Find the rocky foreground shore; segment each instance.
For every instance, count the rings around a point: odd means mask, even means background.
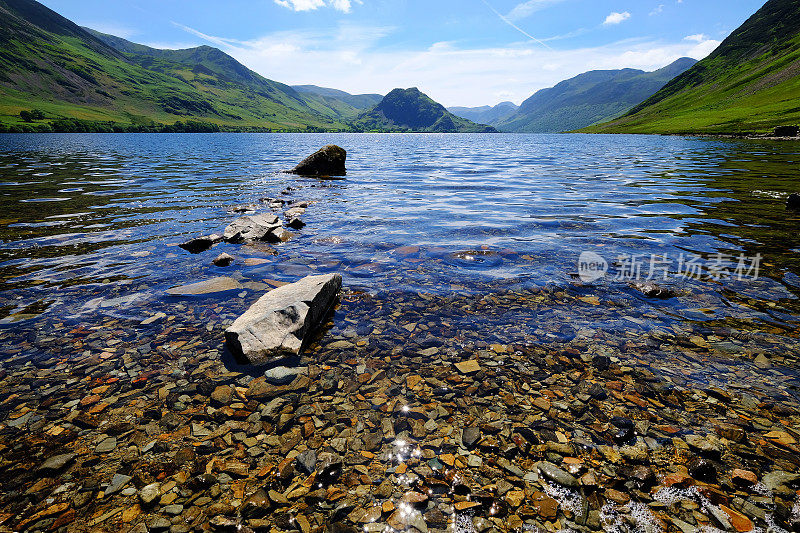
[[[268,369],[236,365],[222,348],[223,331],[245,356],[252,315],[283,308],[262,293],[282,282],[243,280],[236,273],[168,290],[175,299],[220,293],[221,300],[155,300],[145,321],[103,315],[70,319],[42,317],[0,334],[0,531],[277,532],[389,533],[394,531],[474,533],[516,531],[697,532],[800,531],[800,411],[798,407],[798,330],[788,325],[757,323],[741,317],[726,321],[665,321],[653,310],[641,311],[584,286],[522,290],[496,287],[477,295],[453,285],[453,296],[391,292],[370,295],[346,288],[334,315],[291,368]],[[199,255],[221,242],[243,243],[284,242],[288,233],[277,216],[253,213],[233,221],[224,234],[197,238],[180,246]],[[668,293],[645,284],[631,298],[676,298],[701,311],[713,304],[700,293]],[[306,203],[294,203],[284,215],[288,228],[300,230]],[[329,150],[323,174],[344,173],[343,153]],[[226,269],[242,259],[221,253],[213,262]],[[417,265],[414,246],[399,251]],[[270,199],[272,209],[283,209],[284,200]],[[121,300],[131,288],[119,286]]]
[[[538,327],[552,334],[564,330],[551,303],[584,307],[588,318],[608,310],[561,292],[537,291],[440,299],[422,295],[378,298],[347,291],[328,330],[300,361],[304,371],[289,383],[227,370],[220,360],[220,325],[205,315],[207,306],[193,304],[146,327],[113,318],[93,327],[81,326],[58,336],[32,333],[26,343],[5,333],[0,341],[8,357],[0,371],[0,472],[0,529],[7,531],[369,531],[643,531],[798,531],[800,475],[800,416],[795,399],[781,390],[795,379],[777,348],[765,364],[722,365],[739,357],[718,350],[721,344],[747,346],[724,329],[648,334],[583,331],[567,342],[545,343],[512,324],[526,324],[525,312],[542,318]],[[501,323],[522,342],[500,345],[487,332],[454,326],[462,315],[485,315],[489,328]],[[731,387],[701,386],[695,378],[704,368]],[[42,355],[32,363],[26,355],[33,351]]]

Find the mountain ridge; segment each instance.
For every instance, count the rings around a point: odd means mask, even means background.
[[[46,131],[48,121],[67,121],[84,123],[81,129],[118,124],[144,128],[190,120],[210,124],[212,128],[299,130],[313,131],[349,129],[344,121],[321,102],[303,98],[291,87],[265,78],[251,71],[223,52],[211,47],[201,47],[180,51],[161,51],[84,29],[34,0],[0,0],[0,122],[19,123],[20,112],[34,108],[41,111],[39,122],[31,125]]]
[[[769,0],[754,14],[735,30],[707,57],[667,84],[663,88],[619,118],[582,130],[595,133],[742,134],[769,132],[776,126],[800,123],[800,4],[794,0]]]
[[[649,72],[636,69],[600,70],[589,71],[563,81],[550,88],[539,90],[521,104],[515,113],[491,124],[502,131],[544,133],[555,133],[578,129],[619,116],[655,93],[673,78],[696,63],[694,59],[683,57],[660,69]]]
[[[455,115],[472,121],[478,123],[482,123],[491,125],[498,122],[514,113],[518,110],[519,106],[509,101],[505,101],[494,106],[466,107],[448,107],[447,110]]]

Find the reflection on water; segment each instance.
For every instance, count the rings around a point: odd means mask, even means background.
[[[783,342],[792,337],[800,310],[796,297],[799,287],[800,213],[784,209],[784,197],[800,188],[798,145],[663,137],[512,135],[325,135],[12,135],[0,137],[0,189],[3,210],[0,221],[0,312],[17,331],[54,323],[89,321],[94,312],[141,321],[155,309],[169,310],[180,303],[164,294],[166,288],[220,275],[258,284],[267,279],[290,281],[312,273],[341,271],[347,286],[377,295],[389,290],[440,298],[548,288],[600,299],[609,310],[586,327],[620,330],[636,323],[623,317],[638,313],[650,327],[695,324],[774,333]],[[763,256],[762,278],[756,281],[669,280],[683,296],[654,302],[612,278],[581,288],[572,277],[580,251],[593,251],[610,260],[625,254]],[[235,217],[232,207],[251,204],[267,212],[266,198],[312,201],[304,218],[307,226],[281,246],[222,244],[203,254],[193,256],[176,246],[190,237],[218,233]],[[330,141],[349,150],[347,180],[317,181],[278,172]],[[247,288],[235,298],[227,298],[223,322],[261,293]],[[561,303],[559,319],[576,325],[585,319],[585,309]],[[237,258],[227,270],[211,265],[211,259],[223,251]],[[458,327],[482,330],[486,317],[460,317]],[[494,324],[503,342],[513,342],[520,331]],[[442,312],[443,306],[429,305],[429,313]]]

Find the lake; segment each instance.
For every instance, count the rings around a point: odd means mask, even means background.
[[[194,395],[205,393],[197,378],[246,386],[257,373],[240,367],[224,353],[222,330],[267,290],[310,274],[336,272],[343,274],[345,290],[332,322],[306,357],[318,365],[318,379],[338,372],[364,385],[340,389],[368,400],[378,375],[390,381],[389,394],[412,406],[417,377],[476,355],[497,375],[485,392],[456,376],[449,386],[518,405],[521,399],[502,396],[504,387],[530,379],[525,395],[543,386],[560,391],[540,395],[556,412],[582,381],[609,384],[609,401],[629,402],[619,416],[671,406],[647,417],[661,437],[709,432],[724,411],[700,412],[672,398],[685,394],[716,404],[740,397],[743,412],[767,432],[778,419],[757,410],[782,406],[797,415],[800,302],[800,212],[785,209],[787,195],[800,191],[800,143],[645,136],[530,135],[320,134],[0,135],[0,374],[14,398],[1,405],[15,426],[49,432],[86,395],[111,396],[118,408],[137,388],[119,384],[153,379],[174,412],[190,413]],[[191,238],[222,232],[241,212],[283,212],[294,200],[311,202],[301,219],[307,224],[283,244],[223,244],[193,255],[177,246]],[[347,177],[340,180],[317,180],[280,172],[329,142],[348,150]],[[236,290],[182,298],[165,293],[170,288],[222,276],[233,278]],[[585,252],[607,275],[590,280],[578,259]],[[643,293],[635,282],[650,279],[665,291],[664,299]],[[223,251],[235,257],[231,267],[216,267],[211,261]],[[571,436],[590,443],[590,422]],[[421,441],[424,434],[411,420],[406,432]],[[63,404],[66,411],[28,414]],[[596,375],[573,380],[594,364]],[[422,394],[416,404],[430,406],[431,396]],[[285,207],[270,209],[273,198],[286,201]],[[22,457],[17,473],[25,487]],[[585,414],[572,412],[560,425]],[[480,414],[462,405],[472,419]]]

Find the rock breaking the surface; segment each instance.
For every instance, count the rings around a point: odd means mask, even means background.
[[[293,169],[289,172],[295,174],[309,176],[346,176],[346,170],[345,166],[347,153],[343,148],[335,145],[327,145],[303,160]]]
[[[268,364],[288,356],[298,355],[307,341],[334,305],[342,284],[342,277],[338,273],[306,277],[297,282],[274,289],[263,296],[232,324],[225,332],[227,344],[234,355],[251,364]]]
[[[281,236],[280,235],[283,230],[282,226],[277,216],[270,214],[260,214],[258,215],[240,217],[225,228],[224,235],[225,241],[235,243],[262,240],[272,242],[281,242]]]

